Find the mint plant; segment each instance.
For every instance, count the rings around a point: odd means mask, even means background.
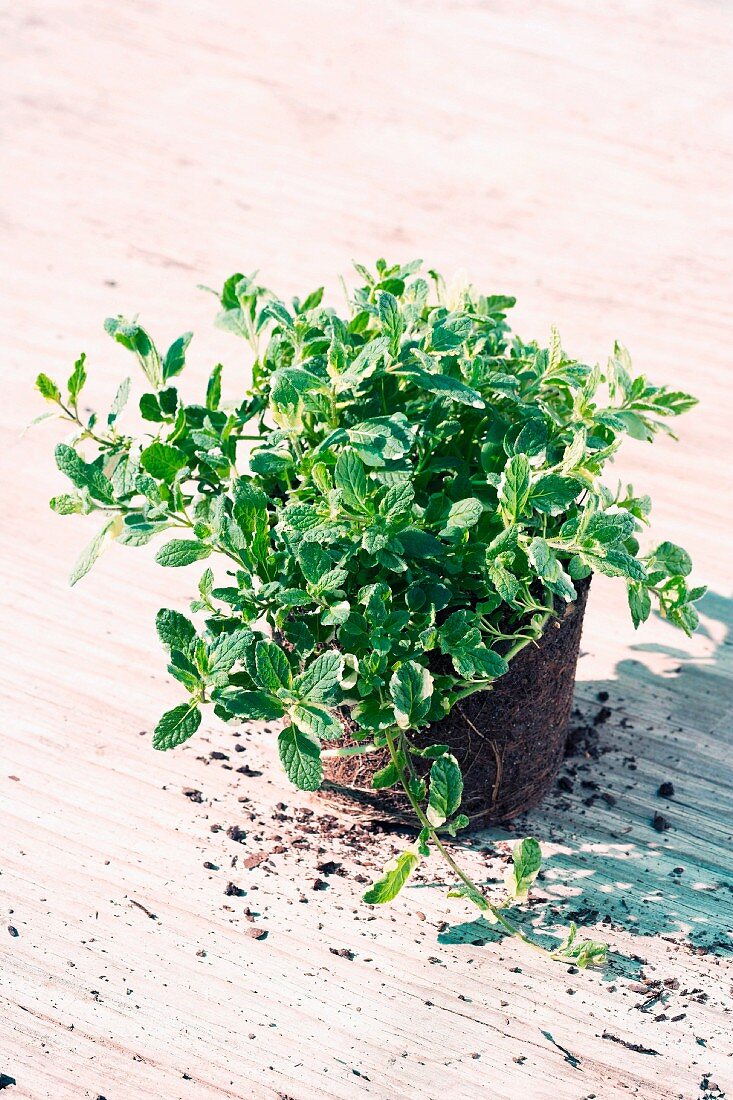
[[[628,486],[606,487],[600,477],[626,435],[649,441],[696,400],[633,374],[628,352],[617,344],[604,368],[572,360],[553,328],[548,348],[512,336],[506,318],[514,298],[482,295],[469,286],[450,296],[439,274],[420,275],[420,262],[390,266],[380,259],[374,271],[356,265],[363,284],[350,295],[343,315],[323,303],[323,288],[286,304],[249,275],[233,274],[222,288],[217,323],[250,346],[252,383],[223,400],[223,366],[213,367],[202,403],[184,403],[175,384],[185,365],[192,334],[181,335],[163,354],[137,320],[108,319],[105,329],[136,360],[147,385],[137,401],[142,422],[130,435],[119,424],[132,387],[124,380],[105,417],[83,411],[79,404],[88,368],[82,354],[64,390],[43,373],[36,385],[72,436],[56,448],[56,461],[72,488],[50,502],[59,514],[99,512],[103,523],[73,568],[72,584],[81,579],[111,540],[133,548],[163,536],[156,561],[170,569],[206,562],[191,609],[196,621],[170,608],[158,612],[157,631],[188,699],[161,717],[152,739],[156,749],[172,749],[195,734],[207,703],[223,721],[277,720],[279,759],[292,783],[313,791],[323,782],[322,744],[333,754],[388,750],[390,763],[375,775],[374,788],[403,787],[420,827],[417,839],[363,895],[369,904],[389,903],[435,848],[458,880],[448,896],[466,898],[506,933],[530,939],[505,913],[525,898],[541,866],[540,847],[531,837],[516,845],[502,898],[477,885],[456,863],[448,840],[470,823],[461,812],[463,777],[449,746],[414,738],[471,693],[489,690],[521,648],[533,644],[576,595],[576,583],[598,571],[623,583],[635,627],[648,619],[654,603],[665,618],[690,634],[703,588],[689,585],[690,556],[670,541],[643,551],[638,540],[648,521],[651,501]],[[603,945],[577,940],[574,928],[554,954],[582,966],[603,961]]]

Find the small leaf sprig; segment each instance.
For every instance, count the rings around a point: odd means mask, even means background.
[[[212,368],[201,403],[185,403],[175,382],[186,366],[191,333],[178,337],[163,354],[137,320],[108,319],[106,332],[136,359],[147,385],[139,398],[137,432],[123,435],[118,423],[132,391],[129,378],[121,384],[105,418],[82,414],[79,403],[88,370],[82,354],[63,390],[43,373],[36,386],[72,436],[56,448],[56,462],[72,488],[50,502],[59,514],[101,513],[102,524],[72,570],[72,584],[82,578],[110,541],[136,548],[167,533],[155,559],[166,568],[206,562],[191,609],[202,625],[171,608],[159,611],[156,630],[169,653],[169,671],[189,697],[162,717],[153,735],[155,749],[172,749],[196,734],[206,704],[224,721],[281,721],[277,747],[285,772],[298,788],[315,791],[323,781],[323,754],[386,752],[389,762],[373,777],[375,789],[402,787],[418,821],[418,840],[395,858],[364,896],[370,905],[392,901],[433,849],[441,855],[457,880],[448,895],[468,900],[500,930],[546,950],[507,914],[526,897],[540,869],[541,851],[533,837],[515,846],[503,896],[493,898],[458,866],[449,841],[470,822],[460,810],[464,780],[448,744],[426,744],[424,732],[470,694],[488,689],[576,595],[576,583],[598,571],[624,584],[634,626],[646,621],[653,608],[689,635],[697,626],[696,602],[706,589],[690,584],[691,558],[669,540],[643,552],[639,539],[648,523],[651,501],[628,486],[607,487],[601,476],[626,435],[649,442],[696,399],[634,375],[627,351],[617,343],[604,368],[568,357],[554,328],[546,348],[513,335],[506,320],[515,299],[465,287],[451,295],[437,272],[378,261],[374,270],[356,264],[362,283],[349,297],[345,316],[323,303],[323,288],[286,304],[251,276],[232,275],[219,294],[218,326],[247,341],[253,362],[250,388],[224,401],[221,363]],[[584,966],[603,962],[604,946],[578,938],[575,926],[550,955]]]

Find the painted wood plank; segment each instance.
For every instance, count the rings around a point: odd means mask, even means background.
[[[3,13],[2,120],[3,401],[0,405],[3,560],[0,773],[0,943],[0,1075],[11,1097],[434,1098],[515,1097],[716,1097],[733,1090],[730,971],[733,693],[729,494],[719,472],[730,451],[728,365],[731,336],[731,13],[720,4],[545,3],[409,2],[214,5],[33,1]],[[679,425],[683,443],[630,444],[616,468],[655,498],[655,530],[688,546],[711,593],[702,605],[705,631],[689,642],[657,620],[635,635],[613,582],[594,583],[579,672],[575,729],[590,726],[563,769],[568,782],[516,828],[460,842],[469,869],[484,881],[499,879],[511,839],[533,832],[549,856],[532,917],[557,936],[571,916],[613,948],[605,974],[576,974],[495,939],[461,903],[445,901],[442,868],[435,864],[386,912],[359,903],[363,880],[400,841],[391,834],[363,835],[356,817],[332,829],[333,806],[291,790],[276,767],[271,735],[259,727],[232,731],[210,718],[195,742],[166,756],[151,752],[148,730],[178,694],[167,678],[151,624],[160,603],[186,606],[179,578],[154,567],[151,553],[114,548],[73,593],[63,580],[89,529],[49,514],[43,501],[59,486],[50,458],[53,428],[19,431],[39,410],[30,382],[40,368],[60,375],[83,347],[90,356],[92,399],[109,395],[128,364],[100,329],[104,315],[138,311],[163,340],[193,326],[191,394],[219,358],[232,393],[248,369],[239,345],[211,328],[212,300],[195,289],[244,266],[287,293],[302,293],[360,260],[384,254],[466,272],[489,291],[517,293],[519,331],[540,335],[557,322],[568,348],[595,361],[621,337],[650,376],[695,391],[703,403]],[[655,810],[671,823],[663,834],[651,828]],[[595,727],[605,691],[612,714]],[[675,785],[672,799],[655,793],[663,780]]]

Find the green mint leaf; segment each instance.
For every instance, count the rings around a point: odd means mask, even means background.
[[[199,728],[201,720],[201,712],[195,703],[180,705],[165,713],[157,724],[153,737],[153,747],[158,750],[167,750],[178,746],[190,738]]]
[[[307,542],[300,546],[298,552],[298,558],[301,570],[307,582],[316,585],[333,569],[333,561],[329,556],[317,543]]]
[[[480,409],[485,407],[485,403],[480,393],[475,390],[462,381],[443,374],[434,373],[414,367],[399,372],[402,376],[407,378],[416,385],[425,390],[436,395],[470,407]]]
[[[598,572],[611,577],[622,577],[628,580],[645,582],[647,576],[646,571],[642,563],[627,553],[622,547],[612,547],[607,549],[604,556],[594,552],[584,551],[579,555],[582,561]]]
[[[171,484],[180,470],[187,465],[188,459],[185,453],[174,446],[155,441],[140,454],[140,464],[154,479],[163,481],[167,484]]]
[[[442,533],[444,534],[452,529],[467,529],[473,527],[479,520],[483,512],[483,504],[476,498],[466,498],[451,505]]]
[[[651,610],[651,600],[648,592],[644,585],[639,583],[630,582],[627,587],[628,602],[633,624],[635,629],[649,618]]]
[[[509,670],[509,666],[505,659],[481,643],[470,650],[470,660],[473,666],[472,678],[487,679],[496,679],[506,674]]]
[[[514,845],[512,852],[512,866],[506,871],[505,884],[509,897],[518,900],[525,900],[541,866],[542,858],[540,845],[535,838],[527,838]]]
[[[430,339],[430,346],[432,350],[443,353],[456,351],[465,341],[471,331],[471,323],[468,318],[448,317],[440,321],[433,327]]]
[[[150,385],[157,389],[163,384],[163,370],[159,354],[147,332],[135,322],[130,322],[119,316],[115,318],[108,318],[105,322],[105,329],[116,341],[134,353]]]
[[[547,360],[547,374],[551,375],[557,372],[561,364],[563,357],[559,331],[554,325],[551,328],[551,337]]]
[[[178,650],[187,655],[192,649],[197,637],[195,626],[184,614],[171,609],[163,608],[158,611],[156,618],[156,630],[163,645],[171,650]]]
[[[415,851],[408,849],[386,864],[382,876],[366,890],[362,899],[368,904],[385,904],[395,899],[401,890],[406,884],[419,863],[419,857]]]
[[[586,529],[586,536],[595,541],[605,545],[613,545],[627,539],[634,533],[636,525],[633,515],[626,511],[621,511],[616,513],[608,512],[601,512],[591,517]]]
[[[454,837],[457,835],[457,832],[468,827],[470,823],[470,820],[466,814],[458,814],[446,824],[445,829],[448,834]]]
[[[515,454],[508,461],[501,476],[499,487],[499,505],[506,522],[514,523],[520,519],[524,512],[530,493],[530,483],[531,469],[528,457],[523,454]]]
[[[86,463],[71,446],[63,444],[58,444],[55,450],[56,463],[60,471],[66,475],[78,488],[86,488],[94,499],[106,504],[113,503],[114,496],[112,484],[102,471],[99,466],[93,463]]]
[[[250,720],[273,721],[283,716],[285,712],[283,706],[277,698],[265,692],[230,688],[215,693],[216,700],[222,704],[228,712],[238,717]]]
[[[87,376],[85,366],[86,356],[83,352],[75,363],[73,372],[68,380],[68,391],[71,402],[75,407],[79,395],[85,383]]]
[[[408,558],[419,558],[442,557],[445,552],[445,545],[428,532],[414,527],[405,527],[399,531],[398,539],[404,553]]]
[[[344,504],[347,508],[360,513],[369,512],[367,483],[364,464],[353,450],[348,449],[341,452],[336,464],[334,474],[336,488],[342,491]]]
[[[563,568],[555,553],[546,541],[539,537],[534,537],[530,543],[528,550],[528,558],[537,575],[542,579],[550,590],[568,602],[573,600],[578,596],[569,576]]]
[[[211,410],[218,410],[221,399],[221,382],[223,367],[220,362],[214,368],[209,378],[206,393],[206,407]]]
[[[403,729],[416,728],[424,723],[430,709],[430,702],[433,691],[433,678],[427,669],[413,661],[405,661],[391,677],[389,687],[398,726]]]
[[[379,505],[379,512],[388,523],[394,523],[411,518],[414,501],[414,489],[408,481],[391,487],[385,493]]]
[[[463,883],[459,883],[448,891],[447,898],[465,898],[469,900],[481,910],[485,912],[489,910],[489,903],[480,892],[472,886]]]
[[[461,802],[463,790],[463,780],[460,768],[454,756],[446,754],[434,761],[430,770],[429,799],[426,815],[431,824],[435,827],[440,826],[458,810]]]
[[[581,482],[574,478],[553,474],[548,474],[539,478],[532,487],[529,501],[532,509],[551,516],[559,515],[566,511],[579,495],[583,487]]]
[[[513,444],[513,453],[522,453],[530,457],[534,457],[544,454],[547,443],[548,433],[547,425],[543,419],[532,419],[523,426]]]
[[[52,498],[49,503],[52,510],[58,514],[62,515],[77,514],[81,513],[83,509],[83,502],[80,497],[69,494],[63,494]]]
[[[280,732],[278,739],[278,749],[281,762],[288,778],[299,789],[308,791],[317,790],[321,785],[323,774],[319,742],[311,735],[306,733],[290,724]]]
[[[48,400],[58,403],[62,397],[58,386],[45,373],[39,373],[35,382],[35,386],[43,397]]]
[[[400,772],[393,762],[390,761],[387,765],[375,773],[372,778],[372,788],[377,790],[390,788],[396,785],[400,782]]]
[[[332,703],[336,701],[344,668],[344,655],[336,651],[329,651],[320,655],[295,679],[294,688],[301,698],[316,702]]]
[[[356,388],[367,380],[373,375],[384,359],[390,348],[390,341],[388,337],[380,337],[365,344],[353,361],[347,366],[346,370],[340,373],[329,366],[329,372],[332,376],[334,388],[337,393]]]
[[[299,703],[293,706],[290,712],[292,723],[302,732],[310,735],[318,740],[336,740],[344,736],[344,727],[337,717],[333,715],[324,707],[309,701]]]
[[[124,409],[128,401],[131,387],[131,378],[125,378],[118,388],[107,416],[107,422],[108,426],[112,426],[116,421],[121,413]]]
[[[577,925],[571,921],[567,936],[563,943],[557,948],[555,954],[572,961],[582,970],[589,966],[602,967],[607,960],[607,948],[605,944],[591,940],[577,939]]]
[[[114,518],[107,521],[81,553],[74,566],[70,575],[69,583],[72,587],[87,574],[102,552],[107,542],[110,531],[115,522]]]
[[[162,366],[163,381],[166,381],[170,378],[181,373],[185,365],[185,357],[187,349],[193,336],[193,333],[187,332],[176,340],[171,345],[165,355]]]
[[[181,539],[174,539],[167,543],[158,550],[155,560],[159,564],[166,567],[180,568],[206,558],[211,554],[213,548],[197,540]]]
[[[670,542],[662,542],[654,552],[649,566],[653,571],[660,567],[666,572],[667,576],[688,576],[692,569],[692,562],[690,556],[682,547]]]
[[[391,354],[396,356],[399,350],[400,340],[405,328],[398,301],[390,292],[380,292],[378,299],[378,305],[379,315],[385,335],[389,338]]]
[[[247,651],[254,642],[254,635],[248,628],[233,631],[220,633],[208,648],[208,659],[210,673],[214,675],[223,672],[229,672],[236,662],[243,659]]]
[[[146,421],[158,423],[162,423],[165,418],[160,406],[158,398],[155,394],[149,393],[145,393],[140,398],[139,403],[139,407],[141,415]]]
[[[293,682],[292,673],[286,654],[277,644],[267,641],[258,641],[255,648],[255,664],[258,682],[262,688],[276,692],[290,690]]]

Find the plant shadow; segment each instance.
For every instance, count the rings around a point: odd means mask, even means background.
[[[711,592],[699,603],[709,655],[700,658],[681,646],[641,644],[633,648],[641,657],[619,662],[614,679],[578,682],[566,760],[557,786],[540,808],[522,816],[505,829],[478,832],[455,842],[466,848],[492,850],[497,843],[532,834],[541,841],[545,858],[536,891],[537,900],[525,916],[537,936],[549,932],[547,946],[554,946],[570,920],[588,929],[593,938],[606,939],[617,929],[642,937],[666,937],[695,949],[726,955],[733,951],[733,770],[730,763],[733,735],[733,600]],[[501,936],[481,918],[449,927],[438,937],[441,943],[490,944]],[[613,953],[610,970],[633,976],[639,966],[636,960]],[[641,658],[651,654],[655,668]]]

